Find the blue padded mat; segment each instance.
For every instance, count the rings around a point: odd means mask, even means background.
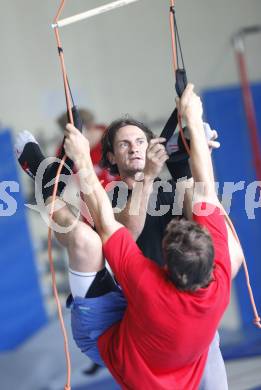
[[[25,207],[24,205],[25,201],[21,189],[12,144],[11,132],[7,130],[0,132],[0,183],[1,187],[0,196],[0,240],[1,244],[0,259],[0,295],[1,299],[0,310],[0,351],[5,351],[14,348],[31,336],[42,326],[47,322],[42,296],[40,291],[31,239],[26,218]]]

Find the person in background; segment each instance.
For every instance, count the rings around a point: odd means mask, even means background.
[[[96,123],[95,117],[91,111],[83,108],[79,108],[78,110],[81,118],[83,122],[83,135],[88,139],[90,147],[90,153],[92,161],[96,174],[104,188],[112,181],[119,180],[119,177],[111,174],[107,168],[101,167],[100,163],[102,156],[102,150],[101,141],[104,133],[106,129],[106,125]],[[68,122],[68,116],[66,111],[58,117],[56,121],[61,131],[64,132],[65,127]],[[59,155],[60,148],[58,148],[56,155]]]

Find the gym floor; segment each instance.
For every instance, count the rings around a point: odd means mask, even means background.
[[[1,389],[6,390],[48,390],[63,390],[66,377],[65,362],[59,322],[54,319],[48,326],[44,328],[19,348],[16,351],[0,354]],[[72,390],[92,390],[95,385],[95,390],[116,390],[118,388],[111,379],[110,375],[106,369],[101,369],[95,374],[91,376],[87,376],[83,373],[91,364],[88,358],[79,352],[72,339],[70,332],[68,332],[72,364]],[[254,390],[261,389],[261,357],[254,357],[254,358],[231,360],[226,362],[229,386],[229,390]],[[70,328],[70,316],[66,311],[65,318],[67,328]]]

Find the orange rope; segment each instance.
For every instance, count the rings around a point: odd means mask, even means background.
[[[71,362],[68,342],[68,338],[63,318],[61,305],[58,294],[52,252],[52,230],[50,226],[48,229],[48,252],[50,267],[52,278],[52,282],[53,292],[57,306],[59,320],[61,325],[64,342],[64,347],[66,359],[67,371],[67,380],[63,390],[71,390]],[[61,67],[62,72],[65,91],[66,103],[69,114],[70,123],[74,124],[72,112],[71,107],[71,100],[66,71],[64,57],[62,49],[59,33],[57,26],[54,30],[58,48]],[[66,158],[65,154],[60,163],[55,179],[55,183],[52,198],[50,214],[49,213],[51,221],[53,218],[55,203],[58,185],[60,176]],[[54,20],[56,24],[65,5],[65,0],[62,0]]]
[[[245,274],[248,291],[252,308],[253,309],[254,317],[253,323],[261,330],[261,320],[259,315],[257,309],[252,289],[250,282],[249,274],[246,260],[244,257],[243,262],[243,266]],[[173,19],[172,11],[175,4],[175,0],[170,0],[170,26],[171,34],[172,50],[173,68],[175,77],[176,77],[177,63],[176,43],[175,34],[174,17]],[[189,156],[190,154],[190,149],[186,140],[184,134],[182,127],[181,118],[178,114],[179,131],[185,148]],[[236,232],[233,223],[226,212],[222,207],[225,217],[226,221],[231,229],[234,236],[240,245],[241,247],[240,241]]]
[[[261,329],[261,325],[260,321],[261,321],[260,317],[258,313],[254,297],[251,285],[250,280],[247,264],[247,263],[244,257],[243,259],[243,266],[245,274],[247,287],[254,315],[253,323],[260,329]],[[240,245],[240,241],[233,224],[227,213],[226,213],[224,209],[222,211],[225,213],[225,217],[228,224],[231,229],[234,236],[239,243]]]
[[[175,3],[174,0],[171,0],[170,3],[170,7],[171,7],[169,15],[170,23],[171,36],[172,50],[172,58],[174,74],[176,72],[177,68],[177,55],[176,50],[174,26],[174,21],[171,9],[175,9],[174,8]]]

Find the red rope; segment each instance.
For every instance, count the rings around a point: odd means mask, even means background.
[[[249,128],[251,145],[252,145],[253,155],[253,161],[256,173],[257,178],[260,182],[261,178],[261,156],[260,143],[258,133],[258,129],[253,100],[249,82],[247,74],[246,61],[245,63],[244,52],[237,50],[236,56],[241,83],[242,90],[245,109],[248,127]]]
[[[236,51],[236,59],[238,64],[238,68],[241,82],[242,91],[247,122],[250,134],[250,141],[252,146],[253,154],[253,162],[255,169],[256,175],[259,182],[261,179],[261,156],[260,143],[258,133],[258,129],[253,100],[249,81],[248,79],[247,70],[243,47],[241,45]],[[261,328],[260,317],[258,314],[250,282],[248,270],[245,260],[243,263],[250,299],[254,313],[254,322],[257,327]]]

